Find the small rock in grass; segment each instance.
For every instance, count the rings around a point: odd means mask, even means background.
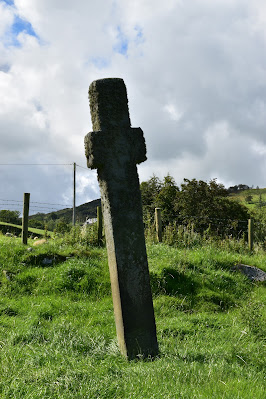
[[[266,272],[265,272],[259,268],[252,266],[242,264],[238,264],[231,269],[233,270],[238,270],[247,276],[250,280],[255,281],[266,281]]]
[[[49,258],[45,258],[42,260],[42,264],[46,265],[51,264],[52,264],[53,260]]]

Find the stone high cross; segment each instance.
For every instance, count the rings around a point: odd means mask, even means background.
[[[90,107],[93,129],[85,138],[85,150],[88,168],[97,169],[102,201],[107,250],[118,342],[122,354],[131,359],[141,356],[145,357],[158,355],[158,348],[146,250],[145,243],[141,199],[137,169],[136,165],[146,160],[146,148],[142,130],[138,128],[130,128],[130,121],[126,88],[123,80],[115,78],[97,80],[92,82],[89,88]]]

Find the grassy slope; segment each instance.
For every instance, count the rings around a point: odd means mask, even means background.
[[[45,231],[40,229],[29,227],[28,226],[28,231],[31,233],[37,233],[35,234],[45,235]],[[4,222],[0,222],[0,225],[8,226],[17,228],[18,229],[22,230],[22,226]],[[47,231],[47,234],[51,236],[54,233]]]
[[[265,331],[265,289],[262,285],[249,282],[243,275],[231,272],[230,267],[238,262],[257,265],[265,270],[266,253],[250,254],[229,253],[209,247],[181,250],[162,245],[148,245],[148,253],[160,352],[160,356],[153,361],[138,361],[128,362],[121,357],[117,348],[106,253],[105,249],[76,249],[65,247],[62,242],[47,244],[30,252],[15,239],[0,237],[0,266],[9,273],[1,273],[0,298],[0,343],[1,349],[0,378],[0,398],[137,398],[188,398],[229,398],[264,398],[263,363],[265,359],[264,347]],[[48,256],[52,258],[55,254],[75,256],[45,268],[42,262],[43,258]]]
[[[230,194],[229,198],[231,198],[239,202],[248,207],[248,209],[252,210],[257,208],[259,204],[260,200],[260,195],[261,197],[261,201],[266,204],[266,188],[262,188],[264,189],[253,189],[245,190],[239,193],[231,194]],[[247,203],[245,199],[248,195],[252,195],[252,199],[251,203]],[[266,213],[266,206],[264,206],[265,211]]]
[[[97,207],[101,205],[101,200],[97,199],[81,205],[76,207],[76,219],[82,222],[85,222],[86,218],[96,218],[97,216]],[[44,221],[45,218],[49,218],[52,214],[56,215],[59,220],[59,218],[63,218],[69,223],[73,222],[72,221],[73,213],[73,209],[71,208],[66,208],[55,212],[51,212],[46,214],[37,214],[29,216],[29,219],[34,219],[32,218],[39,220]]]

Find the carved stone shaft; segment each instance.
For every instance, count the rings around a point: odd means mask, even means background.
[[[136,164],[146,161],[146,148],[142,130],[138,128],[131,128],[128,110],[126,88],[122,79],[113,78],[94,81],[90,86],[89,91],[91,114],[94,131],[85,136],[85,149],[88,167],[97,169],[102,201],[105,231],[115,317],[118,341],[121,352],[130,359],[140,355],[145,357],[157,355],[158,351],[157,339],[145,243],[140,189]]]

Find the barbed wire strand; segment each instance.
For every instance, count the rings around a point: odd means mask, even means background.
[[[77,166],[88,171],[89,171],[91,170],[87,168],[89,167],[85,167],[77,164],[75,165]]]
[[[31,204],[39,204],[54,205],[70,207],[72,207],[72,205],[68,204],[62,204],[54,203],[40,202],[34,201],[30,201]],[[23,201],[21,200],[16,200],[4,199],[0,199],[0,201],[9,202],[23,203]]]

